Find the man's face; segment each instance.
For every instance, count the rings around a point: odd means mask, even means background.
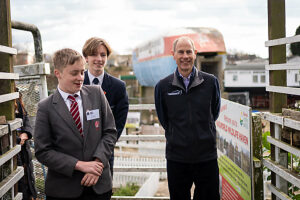
[[[99,45],[95,54],[96,55],[90,55],[85,58],[89,66],[89,70],[94,76],[98,76],[102,74],[105,66],[107,62],[107,50],[105,46],[103,45]]]
[[[62,71],[62,72],[57,69],[56,68],[54,72],[56,76],[58,78],[59,88],[63,91],[70,94],[73,94],[79,91],[80,91],[81,88],[83,83],[84,77],[84,60],[78,60],[80,61],[76,61],[73,65],[67,65]]]
[[[196,50],[193,50],[193,47],[191,43],[186,39],[180,39],[177,43],[176,47],[175,48],[175,53],[173,50],[172,52],[174,59],[175,60],[178,67],[179,72],[183,75],[188,74],[191,72],[194,64],[194,60],[196,59]]]

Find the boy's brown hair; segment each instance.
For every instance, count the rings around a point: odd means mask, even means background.
[[[93,38],[88,39],[85,43],[82,50],[82,53],[84,57],[91,56],[96,54],[99,46],[102,45],[106,48],[107,52],[107,56],[109,56],[112,52],[111,48],[107,42],[104,39],[96,37],[91,37]]]
[[[60,70],[58,71],[63,71],[64,68],[68,65],[73,65],[74,63],[78,61],[82,61],[84,63],[85,61],[81,54],[78,52],[72,49],[66,48],[59,50],[55,52],[53,58],[54,68]]]

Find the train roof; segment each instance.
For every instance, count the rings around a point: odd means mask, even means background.
[[[222,35],[217,29],[208,27],[181,27],[183,28],[178,28],[170,30],[165,33],[147,41],[137,46],[134,50],[135,51],[139,51],[140,49],[144,50],[145,49],[149,49],[155,44],[159,43],[159,41],[166,40],[164,41],[165,45],[162,46],[164,46],[166,51],[164,52],[166,53],[170,51],[170,46],[172,46],[174,40],[182,36],[187,36],[194,40],[196,50],[197,49],[198,52],[221,52],[225,53],[226,51],[224,40]]]

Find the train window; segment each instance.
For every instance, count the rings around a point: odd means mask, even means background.
[[[261,83],[265,83],[266,80],[264,79],[266,79],[265,76],[266,75],[261,75],[260,79]]]
[[[253,75],[253,83],[257,83],[258,81],[258,75]]]

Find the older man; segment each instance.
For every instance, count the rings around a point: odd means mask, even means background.
[[[191,39],[187,37],[180,37],[174,41],[172,53],[177,65],[177,69],[174,73],[159,81],[155,88],[155,101],[156,109],[160,122],[164,128],[167,142],[166,147],[167,171],[170,196],[171,200],[186,200],[191,199],[190,189],[193,183],[195,184],[194,196],[193,199],[200,200],[215,200],[220,199],[219,190],[219,171],[217,161],[216,136],[215,120],[218,118],[220,105],[220,93],[218,80],[213,75],[198,71],[194,65],[197,52]]]

